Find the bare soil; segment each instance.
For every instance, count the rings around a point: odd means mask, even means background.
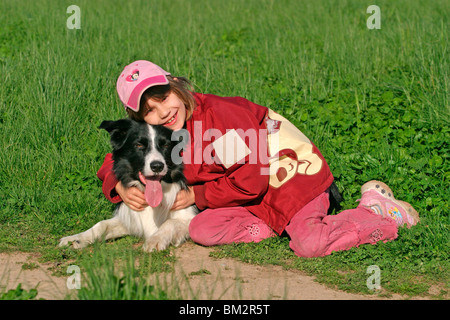
[[[175,272],[171,275],[159,275],[161,283],[165,282],[169,287],[174,280],[186,299],[293,299],[297,300],[326,299],[330,300],[381,299],[379,296],[354,294],[331,289],[314,281],[314,277],[308,276],[299,271],[293,270],[286,270],[278,266],[261,266],[249,264],[228,258],[216,259],[209,256],[211,249],[189,242],[174,250],[177,261],[175,265]],[[50,262],[42,263],[38,261],[38,255],[34,254],[17,252],[12,254],[0,253],[0,291],[15,289],[20,282],[23,289],[37,288],[38,292],[37,298],[50,299],[64,299],[67,294],[74,294],[74,290],[67,289],[67,277],[53,276],[51,270],[54,265]],[[393,296],[389,299],[402,299],[402,296]]]

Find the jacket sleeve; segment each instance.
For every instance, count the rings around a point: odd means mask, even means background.
[[[115,187],[118,181],[113,171],[113,164],[114,162],[111,153],[108,153],[105,157],[104,161],[101,167],[97,173],[97,177],[103,182],[102,186],[102,190],[106,198],[113,203],[118,203],[122,201],[122,200],[115,190]]]
[[[260,135],[260,129],[266,129],[264,117],[255,115],[251,108],[256,106],[262,108],[242,98],[232,100],[233,103],[211,109],[205,121],[209,128],[220,131],[224,136],[214,138],[213,144],[215,163],[210,165],[204,165],[203,170],[209,171],[215,175],[220,171],[218,178],[198,185],[194,185],[195,201],[199,209],[229,207],[250,205],[260,201],[267,191],[269,183],[269,175],[263,173],[268,171],[269,166],[260,155],[267,150],[267,139],[265,134]],[[238,149],[242,152],[247,147],[249,152],[244,159],[227,165],[221,164],[226,157],[225,153]],[[234,148],[220,148],[215,142],[234,130],[232,140],[241,140]],[[232,154],[228,159],[235,159]]]
[[[260,176],[259,170],[254,170],[257,168],[243,165],[232,174],[229,176],[225,176],[218,179],[217,180],[194,186],[195,200],[197,207],[201,210],[208,208],[212,208],[212,209],[224,207],[243,206],[253,204],[267,192],[268,184],[268,176]]]

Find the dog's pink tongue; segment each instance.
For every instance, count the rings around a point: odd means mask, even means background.
[[[162,188],[161,184],[159,180],[156,180],[146,179],[145,196],[147,203],[152,207],[157,207],[161,202],[163,198]]]
[[[161,203],[163,198],[162,187],[160,180],[160,178],[154,178],[150,179],[146,178],[140,173],[140,179],[144,184],[145,182],[145,193],[144,191],[145,198],[150,207],[156,207]]]

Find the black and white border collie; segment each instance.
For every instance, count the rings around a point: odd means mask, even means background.
[[[145,198],[149,205],[144,211],[138,212],[131,209],[123,202],[117,208],[113,218],[99,222],[85,232],[62,238],[58,246],[65,246],[71,243],[74,248],[82,248],[98,240],[107,240],[129,235],[140,237],[144,239],[143,249],[149,252],[155,250],[164,250],[171,244],[178,246],[189,238],[188,228],[190,222],[197,212],[196,206],[174,211],[170,210],[180,189],[187,189],[182,164],[172,160],[172,151],[179,142],[171,140],[172,130],[162,126],[154,126],[128,119],[123,119],[115,121],[103,121],[99,128],[107,130],[110,134],[114,162],[113,169],[118,179],[125,187],[135,186],[145,193]]]

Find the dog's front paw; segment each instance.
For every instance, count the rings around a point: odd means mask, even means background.
[[[80,249],[85,247],[89,244],[80,239],[77,234],[72,236],[64,237],[60,239],[59,246],[60,247],[62,247],[67,246],[71,244],[73,248],[78,249]]]
[[[162,237],[158,236],[153,236],[148,239],[145,242],[143,246],[143,250],[147,252],[158,251],[165,250],[170,244],[171,243]]]

